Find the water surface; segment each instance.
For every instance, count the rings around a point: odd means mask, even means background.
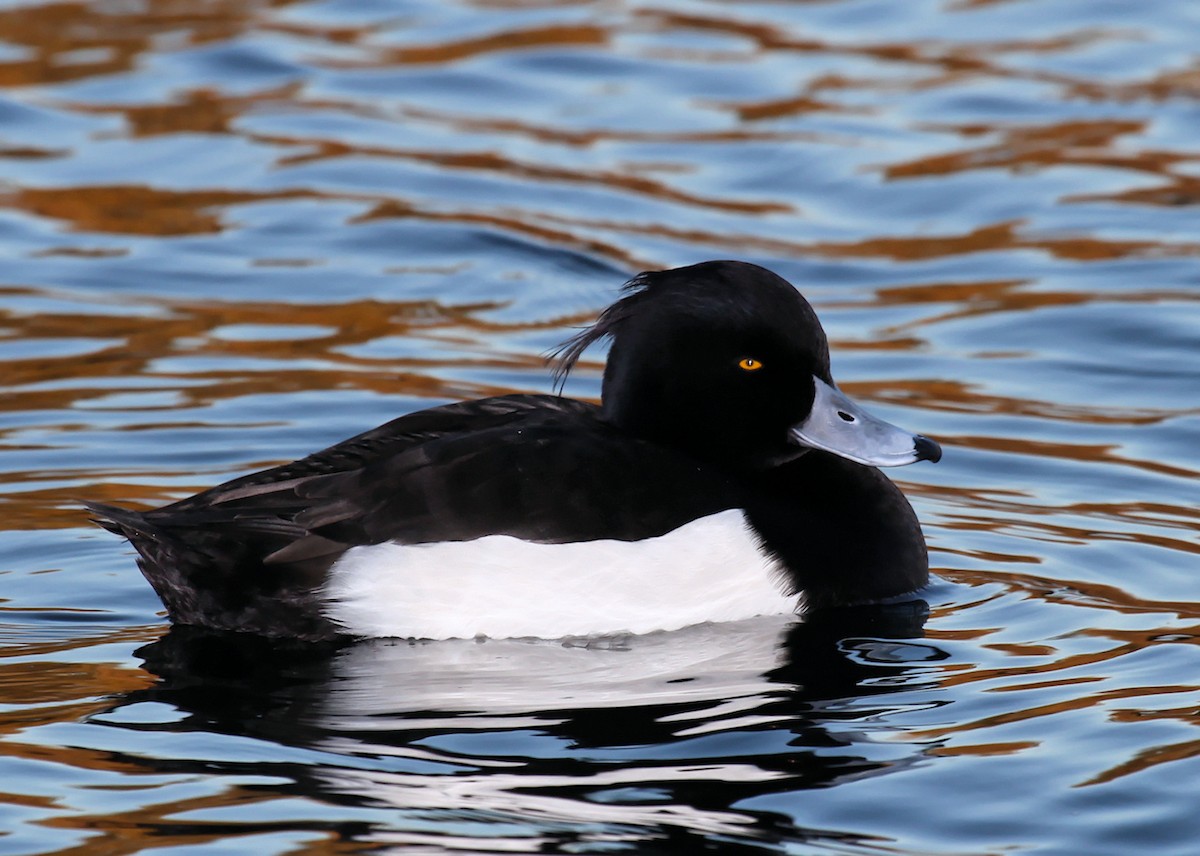
[[[1186,853],[1195,850],[1200,711],[1200,510],[1200,287],[1200,6],[1164,0],[1128,4],[999,0],[771,2],[112,2],[0,3],[0,828],[3,853],[776,852],[815,854]],[[884,417],[940,439],[945,461],[895,472],[923,520],[937,577],[920,604],[800,626],[775,618],[583,645],[502,641],[283,649],[167,629],[125,545],[86,523],[80,499],[148,505],[311,451],[408,411],[466,397],[551,388],[541,354],[594,317],[633,272],[724,257],[756,261],[795,281],[818,309],[834,347],[834,376]],[[596,397],[601,354],[591,354],[566,391]]]

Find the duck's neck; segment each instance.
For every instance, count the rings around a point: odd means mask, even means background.
[[[899,489],[878,470],[851,462],[826,453],[815,451],[756,476],[746,513],[768,548],[781,560],[796,591],[804,591],[806,607],[815,608],[874,602],[917,590],[928,582],[928,561],[925,543],[915,513]]]

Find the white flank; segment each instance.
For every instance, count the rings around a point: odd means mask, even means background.
[[[442,639],[484,636],[493,638],[591,636],[671,630],[703,622],[728,621],[795,611],[797,600],[782,593],[773,561],[764,555],[741,510],[732,509],[694,521],[660,537],[634,542],[607,540],[547,545],[499,535],[463,542],[413,545],[383,544],[351,548],[332,568],[325,588],[326,614],[349,632],[361,636]]]

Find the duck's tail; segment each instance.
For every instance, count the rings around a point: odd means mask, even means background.
[[[83,501],[82,505],[91,513],[90,520],[105,529],[128,539],[136,548],[137,540],[157,538],[157,534],[152,526],[140,512],[91,501]]]
[[[127,539],[138,553],[138,566],[165,606],[169,617],[174,623],[312,640],[334,639],[342,633],[321,611],[320,588],[328,561],[263,566],[263,554],[279,550],[294,533],[294,524],[282,535],[265,525],[248,529],[234,519],[215,520],[202,516],[192,518],[140,512],[95,502],[83,502],[95,524]]]
[[[91,513],[90,520],[103,528],[128,540],[138,554],[138,565],[143,574],[167,607],[171,617],[175,617],[175,600],[180,564],[175,546],[175,540],[140,512],[96,502],[84,501],[83,505]]]

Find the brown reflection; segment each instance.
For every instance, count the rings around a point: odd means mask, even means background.
[[[1117,523],[1129,528],[1106,532],[1115,540],[1138,540],[1133,531],[1149,526],[1162,530],[1177,530],[1190,535],[1200,530],[1200,510],[1193,507],[1147,502],[1081,502],[1056,505],[1035,502],[1030,495],[1001,490],[984,490],[946,486],[931,487],[899,480],[907,495],[932,497],[948,508],[964,508],[980,514],[976,517],[945,511],[947,528],[993,531],[1015,519],[1027,520],[1041,518],[1083,517],[1096,522],[1086,531],[1102,538],[1106,533],[1098,530],[1102,524]],[[939,552],[977,556],[1002,561],[1037,562],[1034,557],[976,553],[953,550],[944,545],[938,545]],[[1174,542],[1170,544],[1149,540],[1145,543],[1172,546]]]
[[[1133,82],[1110,82],[1087,79],[1073,82],[1068,93],[1070,97],[1080,97],[1094,100],[1123,102],[1147,99],[1154,101],[1162,101],[1172,98],[1200,99],[1200,61],[1193,59],[1190,66],[1180,69],[1167,69],[1158,72],[1148,80]]]
[[[435,44],[414,44],[389,48],[376,48],[372,60],[324,60],[322,64],[332,67],[374,67],[413,64],[447,63],[493,53],[538,48],[597,46],[607,45],[610,37],[607,29],[594,25],[551,25],[505,30],[485,36]]]
[[[21,159],[30,160],[49,159],[66,157],[70,155],[70,149],[48,149],[25,146],[8,146],[0,143],[0,158]]]
[[[791,98],[765,100],[758,102],[745,102],[728,106],[744,121],[752,121],[778,118],[806,113],[823,111],[868,113],[865,108],[851,108],[809,96],[796,96]]]
[[[1084,424],[1133,426],[1158,424],[1164,421],[1197,412],[1193,409],[1172,410],[1125,408],[1094,405],[1074,405],[1028,398],[1015,398],[984,393],[963,382],[940,379],[936,380],[891,380],[884,382],[855,381],[846,384],[847,390],[864,399],[893,402],[924,409],[966,413],[997,413]]]
[[[320,40],[335,45],[353,44],[371,35],[377,28],[373,26],[357,26],[340,24],[329,21],[319,23],[272,20],[260,20],[259,24],[265,29],[278,33],[299,36],[307,40]]]
[[[914,732],[913,736],[919,739],[938,739],[954,734],[971,732],[1083,710],[1106,706],[1113,701],[1133,699],[1170,694],[1190,694],[1200,691],[1200,686],[1172,685],[1173,686],[1127,687],[1076,696],[1052,703],[1016,710],[1012,710],[966,722]],[[1132,653],[1132,651],[1107,651],[1097,657],[1097,661],[1101,662]],[[952,684],[966,673],[947,674],[941,683]],[[995,678],[996,674],[989,674],[988,678]]]
[[[1191,479],[1200,477],[1200,472],[1158,461],[1136,459],[1115,454],[1114,450],[1120,447],[1110,444],[1061,443],[1008,437],[964,436],[946,437],[946,443],[961,447],[1016,454],[1056,458],[1091,463],[1100,463],[1130,467],[1154,473]]]
[[[0,206],[67,221],[74,230],[163,237],[221,232],[225,226],[219,209],[230,205],[287,199],[337,199],[374,203],[374,208],[351,223],[394,217],[413,218],[429,221],[491,226],[559,246],[572,246],[614,261],[633,271],[661,266],[652,261],[636,257],[618,245],[590,236],[585,229],[575,232],[538,225],[536,216],[510,210],[449,212],[416,205],[396,198],[379,201],[380,197],[361,194],[330,194],[304,189],[272,191],[229,191],[221,190],[175,191],[142,186],[111,185],[105,186],[54,188],[23,188],[0,194]],[[627,184],[649,190],[662,186],[645,180],[630,178]],[[757,203],[713,202],[736,207]]]
[[[1037,556],[1022,554],[1012,554],[976,549],[958,549],[941,544],[929,547],[931,554],[942,556],[959,556],[999,565],[1010,563],[1040,564],[1042,560]],[[952,527],[948,526],[947,529],[982,531],[987,531],[989,527],[986,522],[980,522],[975,526],[960,521],[958,526]],[[956,571],[942,569],[940,573],[944,576],[957,582],[955,575]]]
[[[86,709],[69,715],[72,720],[87,713],[89,706],[103,708],[103,703],[81,701],[81,689],[94,696],[116,694],[143,688],[153,683],[153,679],[144,672],[106,663],[55,662],[40,660],[26,663],[0,663],[0,693],[5,705],[22,706],[20,710],[10,709],[0,713],[0,733],[9,733],[43,716],[45,709],[32,707],[55,705]]]
[[[492,226],[560,246],[574,246],[615,261],[629,269],[647,269],[661,266],[655,261],[634,256],[619,245],[594,238],[588,226],[572,231],[544,225],[552,217],[510,208],[453,212],[418,205],[393,197],[381,201],[377,194],[328,194],[312,190],[246,191],[213,190],[179,191],[142,186],[110,185],[104,186],[56,188],[21,188],[0,196],[0,206],[67,221],[75,230],[139,235],[166,236],[215,233],[225,228],[218,209],[235,204],[290,199],[337,199],[376,202],[371,211],[353,223],[389,217],[417,218],[421,220]],[[496,171],[522,179],[610,188],[646,195],[667,202],[743,214],[795,213],[791,206],[777,203],[703,198],[632,173],[597,173],[523,164],[488,152],[454,153],[411,151],[352,146],[336,141],[256,138],[265,143],[313,146],[311,153],[281,158],[281,165],[348,156],[386,156],[425,162],[452,169]],[[795,253],[805,252],[801,245],[791,245]],[[719,241],[709,243],[728,243],[728,236]],[[744,241],[744,246],[762,242]]]
[[[184,774],[172,774],[170,760],[160,764],[115,752],[28,743],[13,738],[5,743],[7,755],[71,770],[112,774],[114,789],[145,792],[140,799],[135,793],[121,801],[124,810],[114,810],[111,805],[92,813],[54,801],[50,807],[57,810],[36,823],[46,828],[77,831],[80,843],[53,851],[61,856],[120,856],[173,847],[206,848],[214,844],[227,851],[239,837],[284,832],[295,838],[296,833],[312,832],[303,845],[304,853],[337,855],[378,852],[378,844],[369,845],[348,839],[338,823],[294,818],[284,807],[282,819],[253,820],[255,815],[271,816],[270,805],[278,801],[290,802],[292,796],[253,785],[227,784],[217,793],[194,794],[164,802],[161,791],[164,776],[179,782]],[[206,811],[235,810],[238,821],[202,820]],[[52,721],[76,722],[80,714],[60,708]],[[112,706],[107,700],[94,711],[99,714]],[[245,853],[255,852],[254,843],[245,841]],[[259,765],[257,769],[270,775],[270,764]],[[195,761],[191,768],[198,771],[203,763]],[[257,806],[263,807],[261,812],[250,810]],[[169,743],[170,734],[162,736]]]
[[[51,656],[55,653],[103,644],[150,641],[162,634],[162,627],[128,627],[101,634],[82,634],[73,638],[39,642],[27,641],[16,644],[0,644],[0,696],[7,707],[0,715],[0,735],[4,740],[4,753],[9,756],[41,760],[67,755],[69,764],[96,754],[89,751],[22,743],[20,735],[30,727],[55,722],[75,722],[111,707],[111,697],[149,687],[155,682],[154,676],[144,671],[103,662],[62,662],[40,659],[29,662],[8,662],[7,658]],[[10,626],[0,625],[2,636],[9,636]]]
[[[1186,620],[1200,620],[1200,603],[1189,601],[1169,601],[1141,598],[1117,587],[1096,582],[1071,579],[1063,580],[1026,573],[993,569],[984,571],[937,568],[936,573],[967,585],[980,586],[1001,583],[1009,590],[1019,591],[1048,602],[1074,606],[1081,606],[1132,615],[1155,613],[1174,615]],[[1176,629],[1155,631],[1147,636],[1162,636],[1180,631]],[[1136,642],[1133,647],[1141,647],[1143,642]],[[955,606],[955,613],[965,607]],[[936,631],[931,631],[931,638],[936,638]]]
[[[353,145],[339,140],[269,137],[255,136],[254,141],[285,147],[307,147],[309,152],[281,157],[280,166],[286,166],[345,157],[379,157],[426,163],[449,169],[496,172],[519,179],[543,181],[558,184],[581,184],[604,188],[615,188],[669,202],[745,214],[795,213],[792,205],[773,202],[749,202],[704,198],[634,174],[627,168],[624,172],[599,172],[563,168],[516,160],[492,151],[437,151]]]
[[[27,627],[19,627],[15,624],[0,622],[0,657],[42,657],[61,652],[96,646],[132,642],[137,643],[153,641],[163,633],[162,625],[133,626],[97,633],[75,633],[69,637],[59,637],[37,640],[32,637]],[[31,611],[0,606],[0,618]],[[10,637],[22,640],[17,642],[9,642]],[[102,694],[119,690],[102,690]],[[65,611],[56,607],[55,612]],[[126,680],[124,674],[120,680]]]
[[[572,230],[548,227],[537,222],[540,218],[535,215],[525,216],[520,213],[505,209],[498,213],[494,211],[444,211],[426,207],[419,207],[404,201],[390,200],[379,204],[353,222],[367,222],[372,220],[394,218],[488,226],[521,235],[556,246],[573,247],[608,259],[629,270],[647,270],[662,266],[632,253],[619,244],[601,240],[586,229]]]
[[[923,283],[886,287],[875,292],[880,305],[948,304],[949,308],[940,313],[886,329],[893,333],[950,320],[974,317],[995,312],[1022,312],[1050,307],[1073,306],[1097,303],[1154,303],[1166,300],[1193,301],[1200,299],[1195,293],[1154,289],[1075,291],[1057,291],[1029,288],[1031,281],[1022,279],[981,280]]]
[[[753,42],[760,51],[787,50],[802,52],[836,52],[855,53],[891,59],[919,59],[916,50],[910,46],[848,45],[836,46],[832,43],[813,38],[796,38],[785,29],[771,24],[701,15],[647,10],[642,15],[658,30],[688,30],[713,31],[739,37]]]
[[[1034,249],[1044,251],[1055,257],[1075,261],[1097,261],[1144,255],[1192,255],[1200,253],[1200,243],[1166,243],[1151,241],[1123,241],[1099,239],[1088,236],[1053,238],[1026,237],[1018,233],[1019,220],[978,227],[958,235],[888,237],[871,238],[845,243],[821,242],[812,246],[815,252],[832,257],[884,257],[900,262],[922,260],[973,253]]]
[[[751,232],[717,232],[698,229],[683,229],[659,222],[643,223],[543,214],[528,214],[532,218],[578,228],[665,238],[678,243],[702,245],[710,256],[713,248],[720,247],[742,252],[750,251],[785,257],[886,258],[898,262],[912,262],[984,252],[1009,252],[1019,250],[1037,250],[1070,261],[1098,261],[1134,257],[1166,257],[1200,255],[1200,242],[1117,241],[1087,236],[1044,238],[1019,233],[1020,220],[982,226],[963,234],[879,237],[847,242],[806,242],[767,238]]]
[[[964,756],[985,757],[1016,754],[1025,750],[1035,748],[1042,744],[1038,741],[1011,741],[970,745],[938,746],[931,748],[927,754],[934,756],[947,757]]]
[[[64,769],[93,770],[128,775],[133,777],[146,772],[143,766],[132,760],[111,753],[77,747],[22,742],[19,738],[22,730],[34,725],[56,722],[77,722],[81,717],[103,713],[112,707],[110,698],[90,704],[82,713],[73,706],[39,711],[38,716],[13,729],[14,733],[5,742],[5,754],[12,757],[45,763],[62,765]],[[57,853],[71,852],[63,850]]]
[[[1200,685],[1182,684],[1105,688],[1090,692],[1079,692],[1078,687],[1110,684],[1113,674],[1121,674],[1116,662],[1157,645],[1188,643],[1195,645],[1200,626],[1183,627],[1175,626],[1129,630],[1086,628],[1072,634],[1110,640],[1117,644],[1080,654],[1067,654],[1042,646],[989,644],[984,646],[1017,656],[1021,662],[1001,667],[977,667],[944,671],[939,682],[945,687],[983,685],[988,692],[1023,693],[1066,687],[1074,688],[1068,696],[1047,704],[1027,706],[915,732],[916,739],[939,739],[1096,708],[1106,710],[1109,719],[1118,722],[1134,722],[1156,718],[1180,719],[1191,724],[1200,724],[1194,707],[1158,711],[1144,706],[1112,710],[1113,703],[1171,696],[1190,698],[1200,691]],[[1026,578],[1026,584],[1034,595],[1077,605],[1104,606],[1097,598],[1115,597],[1129,601],[1129,596],[1110,587]],[[1132,758],[1101,773],[1079,785],[1097,784],[1195,754],[1193,741],[1143,750]],[[1200,617],[1196,604],[1141,602],[1137,609],[1120,609],[1131,612],[1174,612],[1193,620]],[[940,638],[936,626],[929,628],[930,639]],[[1066,590],[1063,585],[1080,586],[1077,591]],[[1029,680],[1033,676],[1045,676],[1038,680]]]
[[[828,140],[826,136],[804,131],[745,128],[736,127],[727,129],[684,131],[660,130],[638,130],[602,127],[585,129],[540,125],[521,118],[482,117],[471,114],[457,114],[423,107],[409,106],[402,109],[403,115],[423,121],[437,123],[465,133],[499,134],[529,138],[545,143],[584,148],[605,142],[704,144],[732,142],[791,142]]]
[[[257,812],[245,810],[260,805],[262,815],[270,817],[270,804],[280,801],[286,806],[292,797],[251,785],[228,785],[221,792],[158,802],[154,794],[147,795],[144,805],[122,811],[61,813],[40,822],[46,827],[88,833],[83,843],[54,851],[61,856],[122,856],[160,849],[216,847],[227,852],[237,852],[239,838],[285,832],[293,842],[304,832],[303,852],[317,856],[343,856],[351,854],[380,852],[378,844],[369,845],[346,838],[338,822],[292,818],[287,806],[282,809],[285,819],[251,820]],[[208,811],[239,809],[237,822],[197,820]],[[150,769],[117,770],[131,776],[136,783],[138,774],[147,775]],[[56,759],[73,768],[89,769],[72,758]],[[244,840],[242,853],[257,852],[256,842]]]
[[[1200,756],[1200,739],[1158,746],[1140,751],[1127,761],[1114,766],[1082,784],[1086,785],[1107,783],[1134,773],[1142,772],[1164,763]],[[1110,720],[1119,723],[1134,723],[1152,720],[1174,720],[1192,726],[1200,726],[1200,710],[1194,704],[1183,707],[1170,709],[1122,708],[1109,712]],[[1197,641],[1194,635],[1189,640],[1193,645]],[[1170,635],[1174,637],[1184,635],[1176,632]],[[1194,634],[1198,628],[1191,628]]]
[[[1043,560],[1038,542],[1092,545],[1107,542],[1138,544],[1193,555],[1200,554],[1200,545],[1196,538],[1200,523],[1195,508],[1155,504],[1153,515],[1139,503],[1078,503],[1051,505],[1029,501],[1020,503],[991,499],[955,488],[903,484],[906,493],[912,496],[928,496],[947,509],[940,512],[937,518],[938,535],[931,544],[931,554],[937,557],[960,556],[992,566],[985,572],[955,568],[937,568],[937,574],[969,586],[1001,582],[1010,590],[1026,591],[1043,599],[1088,606],[1130,614],[1167,611],[1188,616],[1200,615],[1198,606],[1186,601],[1144,600],[1115,587],[1091,582],[1056,579],[1002,569],[1016,565],[1039,565]],[[1025,553],[1006,553],[956,547],[954,532],[984,532],[1011,537],[1008,542]]]
[[[51,809],[57,807],[59,803],[58,798],[47,796],[24,794],[0,791],[0,805],[12,805],[37,809]]]
[[[886,166],[882,171],[888,179],[926,178],[983,169],[1006,169],[1017,173],[1061,166],[1073,166],[1146,173],[1164,179],[1166,183],[1153,187],[1098,194],[1073,194],[1063,198],[1063,203],[1104,201],[1166,206],[1190,205],[1200,202],[1200,178],[1174,170],[1178,165],[1195,163],[1200,157],[1194,153],[1160,150],[1129,151],[1118,144],[1121,137],[1145,133],[1150,123],[1142,121],[1092,120],[1072,120],[1038,126],[945,126],[936,129],[956,132],[965,137],[988,136],[997,140],[984,146],[930,156]]]
[[[77,103],[64,106],[76,112],[100,114],[119,113],[125,117],[133,137],[145,137],[177,133],[234,133],[230,122],[248,108],[281,100],[299,94],[299,87],[294,84],[248,96],[234,96],[211,89],[196,89],[180,93],[173,102],[165,104],[110,105]]]
[[[751,41],[760,52],[817,53],[860,57],[921,70],[924,74],[885,75],[852,79],[837,75],[819,77],[809,82],[795,99],[793,112],[805,112],[810,108],[806,99],[819,97],[819,92],[857,88],[879,93],[901,90],[918,90],[951,85],[983,76],[1050,83],[1067,88],[1086,87],[1089,81],[1067,75],[1023,70],[1006,65],[1002,58],[1008,54],[1055,53],[1078,49],[1113,37],[1104,31],[1089,29],[1044,37],[992,42],[977,41],[961,44],[937,40],[873,43],[856,40],[838,42],[794,35],[786,29],[766,23],[712,16],[647,10],[639,13],[640,18],[659,31],[692,30],[721,33]],[[789,113],[785,99],[759,117],[749,114],[742,118],[776,118]]]
[[[1139,751],[1133,758],[1081,783],[1081,786],[1104,784],[1132,774],[1142,772],[1165,763],[1190,759],[1200,757],[1200,739],[1173,744],[1157,746]]]
[[[66,221],[76,230],[136,235],[171,236],[216,233],[223,229],[220,215],[209,210],[239,203],[302,198],[320,198],[316,192],[302,190],[266,191],[175,191],[135,185],[109,185],[105,186],[53,188],[22,188],[0,196],[0,206]]]
[[[101,247],[89,247],[63,246],[46,249],[32,254],[35,258],[58,257],[93,258],[111,258],[125,256],[130,252],[127,248]]]
[[[91,474],[87,471],[68,473],[58,471],[5,473],[0,482],[5,485],[29,481],[60,480],[67,476],[86,481],[61,487],[36,489],[0,496],[0,507],[3,511],[4,520],[0,528],[7,531],[26,531],[79,528],[86,519],[81,513],[81,501],[88,500],[115,503],[141,503],[147,506],[164,505],[179,498],[179,488],[147,484],[136,480],[137,476],[146,477],[146,473],[126,474],[114,471],[106,471],[101,482],[87,481]],[[208,485],[197,484],[194,489],[199,490]],[[264,467],[278,462],[263,462]]]
[[[511,324],[488,320],[480,314],[498,307],[490,303],[453,306],[431,301],[385,301],[368,299],[336,304],[302,304],[267,302],[215,303],[158,301],[165,314],[152,317],[57,313],[30,315],[0,313],[15,337],[29,340],[62,338],[96,340],[99,348],[83,362],[74,356],[6,361],[5,379],[12,392],[0,400],[0,412],[44,409],[68,409],[93,397],[110,395],[114,387],[87,387],[86,379],[154,377],[211,380],[215,384],[172,386],[185,406],[237,395],[298,389],[335,389],[350,386],[387,393],[459,398],[498,390],[485,385],[440,381],[429,374],[438,368],[479,367],[543,371],[546,363],[540,355],[520,353],[496,354],[493,346],[479,339],[481,334],[566,327],[590,320],[591,313]],[[158,372],[150,365],[159,359],[179,356],[240,357],[279,361],[272,371],[199,370],[181,375]],[[428,340],[432,348],[462,350],[464,357],[372,357],[348,355],[344,349],[399,335]],[[256,325],[328,328],[328,332],[296,338],[230,338],[219,335],[218,328]],[[53,383],[56,387],[24,391],[21,386]],[[57,381],[79,380],[74,388],[57,388]],[[144,384],[128,389],[146,391]]]
[[[1107,194],[1077,194],[1064,198],[1068,202],[1086,202],[1103,201],[1161,206],[1180,206],[1200,203],[1200,178],[1188,175],[1168,174],[1169,183],[1155,187],[1134,189]]]
[[[149,137],[178,133],[204,133],[240,135],[235,120],[252,112],[301,112],[344,113],[374,119],[392,118],[391,114],[376,105],[345,99],[317,99],[306,97],[303,83],[289,82],[276,87],[244,93],[229,92],[207,86],[178,91],[169,102],[136,104],[63,101],[55,103],[59,108],[85,114],[102,115],[120,115],[125,121],[130,137]]]
[[[889,165],[882,170],[888,179],[900,179],[947,175],[975,170],[1000,168],[1019,171],[1066,165],[1103,167],[1161,173],[1174,164],[1193,158],[1170,152],[1150,152],[1130,153],[1111,149],[1120,137],[1145,132],[1149,123],[1141,121],[1093,120],[1069,120],[1045,125],[1029,126],[939,126],[936,130],[953,131],[965,137],[987,136],[998,138],[996,142],[977,148],[941,154]]]
[[[28,49],[31,56],[0,62],[0,86],[24,86],[62,82],[132,70],[143,53],[160,49],[165,42],[187,47],[231,39],[254,27],[262,11],[290,4],[290,0],[209,0],[203,3],[159,2],[127,4],[106,4],[73,2],[26,5],[0,9],[0,30],[8,43]]]
[[[155,768],[129,754],[38,742],[25,736],[28,730],[59,723],[77,723],[112,709],[112,698],[151,688],[157,677],[145,671],[105,662],[55,661],[54,653],[108,644],[151,641],[163,633],[162,626],[128,627],[101,634],[78,634],[67,638],[0,646],[4,658],[40,658],[30,662],[0,661],[0,694],[8,708],[0,716],[5,756],[49,768],[108,774],[114,783],[90,787],[113,787],[131,791],[145,790],[145,798],[124,801],[137,807],[120,812],[82,813],[63,805],[60,798],[29,797],[14,793],[0,793],[0,805],[33,807],[48,816],[36,822],[46,828],[86,831],[82,843],[55,851],[91,856],[139,852],[163,846],[228,842],[231,835],[273,831],[270,823],[227,824],[178,819],[179,815],[197,810],[259,804],[280,798],[251,788],[232,786],[217,794],[162,803],[159,792],[165,768]],[[327,848],[315,846],[311,852],[355,852],[351,847]],[[279,825],[290,830],[298,828],[294,822]]]

